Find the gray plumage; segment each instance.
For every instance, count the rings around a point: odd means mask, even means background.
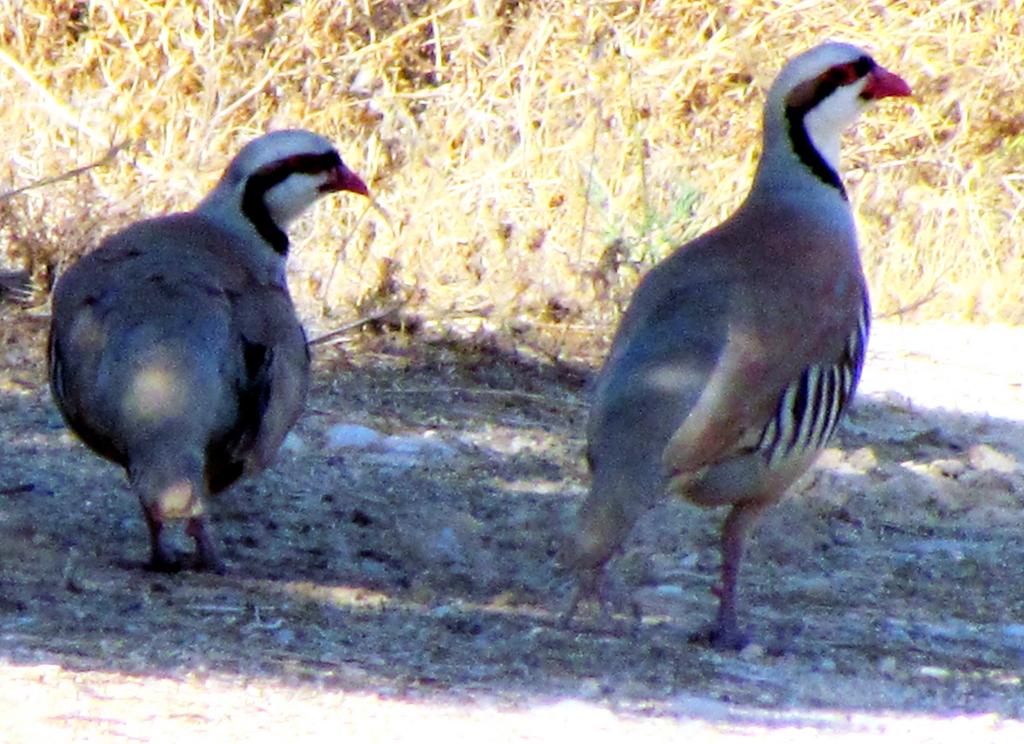
[[[194,566],[220,571],[224,567],[205,512],[205,498],[266,467],[305,406],[310,362],[304,334],[285,283],[286,224],[326,192],[346,190],[367,194],[364,184],[345,167],[328,140],[304,130],[286,130],[265,135],[248,144],[234,159],[216,188],[194,211],[142,220],[111,236],[65,272],[54,287],[48,366],[53,397],[70,428],[96,453],[124,467],[143,508],[151,538],[151,568],[176,571],[183,563],[167,543],[163,531],[166,520],[184,519],[197,547]]]
[[[578,573],[579,584],[563,620],[567,622],[581,597],[597,591],[605,564],[619,550],[638,517],[667,490],[702,506],[730,505],[722,533],[723,562],[718,615],[707,636],[716,647],[739,647],[745,642],[737,620],[735,589],[746,533],[763,509],[780,498],[824,446],[853,395],[864,356],[870,314],[852,214],[837,173],[839,134],[873,98],[910,94],[905,82],[877,65],[863,51],[847,44],[827,43],[789,61],[770,89],[764,109],[764,150],[748,198],[727,221],[673,253],[643,278],[624,314],[596,387],[587,433],[592,485],[564,551],[564,561]]]

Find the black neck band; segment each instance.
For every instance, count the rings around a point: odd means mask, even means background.
[[[837,189],[845,201],[847,197],[846,191],[839,176],[817,150],[806,129],[806,116],[841,87],[852,84],[870,73],[875,66],[874,61],[868,56],[863,56],[851,62],[833,66],[811,83],[810,90],[802,91],[795,102],[787,101],[785,112],[789,137],[794,152],[803,164],[824,183]]]
[[[822,156],[816,148],[807,131],[805,120],[806,115],[814,106],[800,107],[787,106],[785,112],[787,122],[789,138],[794,152],[802,163],[817,177],[824,183],[837,189],[845,201],[847,197],[844,185],[836,172]]]
[[[268,191],[294,174],[312,175],[332,171],[340,165],[340,158],[336,151],[332,150],[324,153],[295,155],[269,164],[254,173],[247,179],[242,197],[241,210],[258,232],[272,247],[279,255],[286,256],[289,249],[289,240],[286,234],[273,220],[267,207],[265,198]]]

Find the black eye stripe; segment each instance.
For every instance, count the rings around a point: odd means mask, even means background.
[[[868,75],[877,66],[872,58],[865,55],[851,62],[835,65],[827,69],[818,76],[796,86],[785,99],[787,112],[793,111],[802,115],[811,110],[841,87],[852,84]]]
[[[851,84],[867,75],[877,66],[870,56],[865,55],[853,61],[831,67],[817,77],[797,86],[790,94],[786,101],[785,112],[791,142],[795,153],[806,166],[823,182],[836,188],[845,199],[845,190],[838,175],[821,156],[814,147],[807,133],[804,122],[805,116],[818,105],[841,87]]]
[[[810,108],[826,98],[839,88],[853,83],[869,74],[876,64],[869,56],[863,56],[852,62],[834,66],[830,68],[819,77],[811,98]]]
[[[332,150],[324,153],[293,155],[268,164],[254,173],[249,179],[250,183],[257,179],[265,185],[264,191],[269,188],[284,180],[290,175],[297,173],[310,175],[333,170],[341,163],[340,157],[336,151]]]
[[[845,64],[830,68],[827,72],[822,75],[820,85],[829,85],[837,87],[852,83],[857,77],[852,65]]]
[[[871,57],[864,55],[851,64],[858,78],[864,77],[872,71],[876,66],[875,62]]]

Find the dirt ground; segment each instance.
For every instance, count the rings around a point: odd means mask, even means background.
[[[553,560],[559,538],[586,489],[582,433],[592,361],[556,365],[485,342],[365,334],[317,351],[311,403],[274,469],[227,492],[211,506],[229,565],[228,575],[154,575],[139,568],[148,548],[140,512],[119,471],[94,456],[68,434],[48,396],[42,350],[45,319],[6,307],[0,318],[0,740],[236,740],[246,736],[341,737],[351,741],[417,741],[461,736],[472,741],[557,741],[568,735],[645,742],[691,735],[697,740],[842,741],[898,736],[907,741],[1024,741],[1024,328],[878,327],[872,342],[862,395],[834,445],[786,501],[770,511],[753,540],[742,583],[747,619],[758,642],[737,655],[691,645],[687,635],[711,617],[720,513],[667,502],[644,519],[614,570],[618,586],[645,610],[640,627],[622,616],[609,626],[588,606],[566,631],[555,626],[569,586]],[[327,434],[337,424],[358,424],[432,445],[404,449],[335,447]]]

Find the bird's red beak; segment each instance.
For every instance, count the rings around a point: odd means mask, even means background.
[[[890,97],[906,97],[912,94],[910,86],[899,76],[880,66],[876,66],[867,76],[867,82],[861,93],[861,97],[868,100],[875,100]]]
[[[339,164],[333,171],[330,178],[322,185],[321,190],[325,192],[346,191],[362,195],[368,198],[369,194],[368,189],[362,179],[343,164]]]

